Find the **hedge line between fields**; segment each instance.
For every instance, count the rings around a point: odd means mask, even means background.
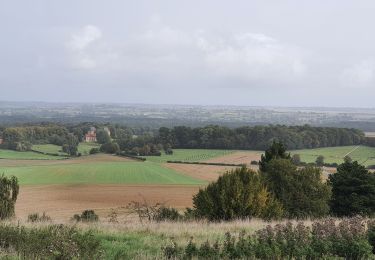
[[[55,156],[62,157],[63,155],[56,153],[49,153],[36,150],[31,149],[30,151],[40,154],[52,156]]]
[[[118,156],[132,159],[144,162],[145,160],[146,162],[146,158],[141,157],[133,155],[128,154],[118,153],[119,154],[115,154]]]
[[[245,164],[233,164],[221,163],[217,163],[201,162],[197,162],[181,161],[167,161],[167,163],[172,163],[185,164],[189,164],[206,165],[223,166],[232,166],[241,167],[247,165]]]

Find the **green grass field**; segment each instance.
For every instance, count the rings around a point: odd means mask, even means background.
[[[150,162],[105,162],[85,162],[73,164],[58,164],[37,166],[15,167],[0,167],[0,172],[4,172],[7,175],[13,175],[17,177],[21,185],[64,184],[79,184],[83,183],[88,184],[173,184],[196,185],[203,184],[204,182],[182,174],[180,174],[173,170],[163,167],[156,163]]]
[[[0,149],[0,159],[25,160],[45,160],[56,159],[60,158],[56,156],[45,155],[29,151],[25,152],[19,152],[11,150]]]
[[[162,163],[169,161],[188,161],[192,162],[197,161],[201,161],[209,159],[220,156],[226,155],[235,152],[232,150],[222,150],[202,149],[174,149],[172,155],[167,155],[163,152],[161,156],[145,156],[146,160],[148,161]]]
[[[0,173],[18,176],[21,185],[54,184],[79,184],[83,183],[92,184],[169,184],[198,185],[204,183],[203,181],[181,174],[169,168],[163,167],[162,163],[169,160],[192,161],[200,161],[233,153],[235,151],[225,150],[185,149],[175,149],[173,155],[151,156],[147,156],[147,161],[143,162],[121,161],[91,160],[92,156],[86,157],[82,157],[82,161],[70,164],[66,161],[62,162],[57,161],[43,165],[32,165],[6,166],[0,166]],[[302,162],[314,162],[319,155],[324,155],[326,163],[341,163],[344,156],[348,154],[352,159],[358,161],[366,166],[375,164],[375,148],[360,146],[347,146],[343,147],[337,147],[301,150],[297,150],[290,152],[300,154]],[[19,152],[7,150],[0,150],[0,158],[11,159],[56,159],[64,157],[51,156],[30,152]],[[52,152],[57,151],[61,147],[50,145],[44,145],[37,148],[47,152]],[[81,151],[89,151],[91,148],[99,146],[88,143],[80,144]]]
[[[32,149],[38,151],[46,153],[52,153],[59,154],[64,156],[67,155],[67,154],[61,151],[61,146],[50,144],[43,144],[41,145],[33,145]],[[87,143],[83,142],[79,144],[78,148],[78,152],[82,154],[83,155],[88,155],[90,150],[93,148],[99,148],[100,146],[100,144],[94,143]]]
[[[83,155],[88,155],[91,149],[94,148],[100,148],[100,144],[96,143],[89,143],[83,142],[79,144],[78,148],[78,152],[82,154]]]
[[[359,146],[345,146],[341,147],[334,147],[311,149],[297,150],[291,151],[291,154],[299,154],[301,157],[301,161],[309,163],[311,162],[315,162],[316,158],[320,155],[324,156],[326,163],[342,163],[345,155],[349,156],[353,159],[366,166],[375,164],[375,147]]]
[[[106,161],[100,160],[96,162],[83,160],[79,163],[74,163],[70,164],[66,162],[56,163],[45,165],[27,165],[12,167],[0,167],[0,172],[18,177],[21,185],[67,184],[79,184],[83,183],[88,184],[168,184],[199,185],[206,182],[179,173],[171,169],[162,166],[161,164],[168,160],[197,161],[203,160],[231,153],[233,151],[219,150],[200,150],[196,149],[192,150],[184,149],[179,150],[175,150],[173,155],[163,155],[159,157],[149,156],[145,162],[134,162],[128,161],[120,162]],[[51,158],[56,159],[62,157],[47,156],[40,154],[30,152],[24,153],[12,151],[6,151],[6,153],[11,154],[13,159],[22,159],[27,154],[35,156],[36,159],[41,158]],[[51,153],[60,153],[61,147],[54,145],[46,144],[48,145],[36,145],[33,147],[39,151]],[[79,144],[79,151],[83,154],[87,153],[92,147],[98,147],[98,144],[86,143]]]
[[[0,167],[0,172],[18,177],[21,185],[65,184],[79,184],[83,183],[88,184],[167,184],[198,185],[205,183],[205,182],[177,172],[171,169],[162,166],[163,163],[169,160],[194,161],[200,161],[231,153],[234,151],[222,150],[176,149],[173,155],[163,155],[159,157],[152,156],[148,156],[145,162],[131,162],[126,161],[122,162],[104,161],[103,160],[95,161],[82,159],[82,162],[69,164],[65,161],[60,163],[55,162],[47,165],[27,165],[12,167]],[[45,152],[56,153],[60,151],[60,147],[55,145],[39,145],[34,147],[39,150]],[[80,152],[88,151],[94,147],[98,147],[98,144],[85,143],[81,143],[79,147]],[[23,153],[11,151],[6,152],[12,154],[14,159],[22,159]],[[40,154],[27,152],[30,154],[40,158],[51,158],[55,159],[61,157],[45,156]]]
[[[67,153],[62,152],[62,147],[60,146],[55,145],[51,144],[44,144],[40,145],[33,145],[32,148],[33,150],[46,153],[50,153],[62,155],[67,155]]]

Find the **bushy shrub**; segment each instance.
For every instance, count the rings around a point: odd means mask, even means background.
[[[324,160],[325,159],[324,156],[320,155],[316,158],[315,164],[316,162],[316,165],[320,167],[323,166],[324,166],[325,163]]]
[[[23,226],[13,226],[4,224],[0,224],[0,251],[14,250],[20,259],[100,259],[101,252],[100,249],[100,240],[94,236],[93,231],[81,232],[75,227],[69,227],[62,225],[52,225],[41,227],[27,228]]]
[[[111,143],[106,143],[101,145],[100,150],[100,151],[105,153],[114,154],[120,151],[120,148],[118,144],[114,142],[109,142]]]
[[[172,258],[183,259],[289,259],[334,259],[338,258],[351,259],[371,259],[375,256],[372,253],[372,248],[369,242],[364,219],[359,218],[341,220],[337,225],[333,219],[327,219],[312,223],[312,227],[307,226],[302,223],[298,223],[294,225],[290,222],[273,226],[268,226],[255,232],[251,235],[246,235],[245,232],[240,232],[238,237],[226,232],[224,241],[220,244],[217,240],[213,245],[208,240],[199,246],[195,244],[192,237],[185,248],[179,247],[176,242],[172,242],[172,246],[162,248],[165,256]]]
[[[262,153],[261,158],[261,160],[259,162],[259,167],[260,171],[265,171],[266,167],[266,166],[271,160],[278,159],[285,159],[290,160],[291,158],[289,153],[287,153],[286,148],[283,143],[279,142],[273,141],[270,147],[265,151],[264,156]]]
[[[91,150],[90,148],[89,154],[96,154],[100,152],[100,149],[98,148],[92,148]]]
[[[165,154],[168,155],[173,155],[173,150],[171,148],[167,148],[166,150],[165,148]]]
[[[181,219],[183,217],[175,208],[161,207],[156,212],[153,219],[156,221],[177,221]]]
[[[219,177],[217,181],[210,184],[204,189],[201,189],[193,198],[193,203],[197,216],[207,218],[210,220],[222,220],[241,219],[255,217],[263,218],[267,219],[278,218],[284,213],[280,204],[267,189],[264,184],[260,175],[256,172],[250,169],[243,167],[226,173]]]
[[[2,220],[13,217],[15,213],[15,204],[18,196],[19,190],[18,180],[15,176],[9,177],[2,175],[0,175],[0,220]]]
[[[254,160],[249,163],[252,165],[259,165],[259,162]]]
[[[46,214],[44,211],[42,215],[39,215],[39,213],[33,213],[28,215],[28,217],[27,221],[32,223],[39,222],[51,222],[52,220],[50,216],[46,215]]]
[[[176,242],[172,240],[170,243],[165,246],[162,247],[162,250],[164,255],[166,259],[174,259],[181,258],[181,256],[182,248],[177,246],[177,244]]]
[[[329,175],[329,183],[332,187],[332,196],[330,203],[332,213],[337,216],[346,216],[361,215],[370,216],[375,214],[375,174],[371,173],[363,166],[356,161],[352,162],[347,161],[337,167],[337,173]]]
[[[77,214],[73,215],[72,220],[76,221],[77,222],[81,221],[82,222],[97,222],[99,219],[98,215],[93,211],[95,210],[85,210],[80,214],[82,215]]]
[[[308,166],[299,169],[288,159],[273,159],[267,163],[263,173],[265,180],[265,182],[270,190],[283,206],[286,217],[296,218],[319,217],[326,216],[329,212],[329,207],[328,203],[331,195],[330,187],[322,181],[321,175],[321,171],[319,168]]]
[[[375,220],[372,220],[368,222],[368,240],[370,244],[372,247],[372,251],[375,255]]]
[[[134,201],[128,204],[127,209],[137,214],[141,222],[146,221],[150,221],[148,222],[154,221],[158,222],[163,221],[175,221],[184,220],[185,216],[179,213],[177,209],[170,207],[166,207],[164,203],[149,204],[145,199],[144,202]]]
[[[298,165],[302,164],[301,163],[301,159],[299,154],[294,154],[291,159],[292,159],[293,164]]]

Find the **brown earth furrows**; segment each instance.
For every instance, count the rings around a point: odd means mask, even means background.
[[[192,177],[195,178],[211,182],[217,180],[217,179],[220,175],[221,174],[232,169],[234,169],[237,167],[225,166],[206,165],[192,164],[186,164],[170,163],[166,163],[162,166],[172,169],[176,171]]]
[[[262,152],[252,151],[239,151],[226,155],[217,157],[207,160],[203,161],[205,162],[218,163],[226,163],[231,164],[229,163],[236,164],[243,164],[250,165],[251,160],[252,161],[259,161],[261,156]]]
[[[148,203],[153,204],[160,202],[164,202],[168,205],[178,208],[192,207],[192,196],[199,190],[199,186],[167,185],[45,185],[43,186],[21,186],[20,193],[16,205],[16,214],[17,218],[25,219],[28,214],[38,212],[40,213],[45,212],[56,220],[67,220],[75,214],[81,212],[86,209],[93,209],[99,213],[99,215],[104,216],[113,208],[123,207],[132,201],[143,201],[144,198]]]

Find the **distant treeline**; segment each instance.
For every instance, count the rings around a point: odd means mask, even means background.
[[[3,140],[3,144],[0,145],[3,148],[21,151],[30,150],[34,144],[53,144],[61,146],[69,142],[72,138],[77,140],[79,142],[83,140],[84,136],[92,125],[98,129],[102,129],[105,127],[109,128],[111,133],[111,137],[120,143],[132,143],[134,138],[139,136],[140,139],[153,140],[157,130],[152,131],[150,128],[144,127],[136,127],[130,128],[130,127],[107,124],[84,123],[76,124],[63,124],[45,123],[33,124],[27,124],[12,126],[0,126],[0,136]]]
[[[48,143],[62,146],[69,143],[82,141],[85,134],[93,125],[98,129],[98,142],[104,144],[109,142],[119,147],[115,150],[124,151],[128,154],[141,155],[159,154],[162,149],[169,151],[174,148],[194,148],[223,149],[264,150],[275,140],[283,142],[290,149],[298,149],[337,146],[365,144],[371,145],[375,144],[366,139],[362,131],[355,129],[328,127],[313,127],[308,125],[300,126],[271,125],[265,126],[248,126],[233,128],[215,125],[210,125],[203,127],[178,126],[171,128],[162,127],[157,130],[145,127],[128,127],[120,125],[88,123],[72,124],[63,124],[44,123],[35,125],[31,124],[5,127],[0,127],[0,135],[4,140],[2,147],[15,150],[30,150],[33,144],[41,144]],[[99,141],[99,133],[103,127],[108,127],[112,136]]]
[[[361,130],[355,129],[324,127],[313,127],[308,125],[300,126],[268,125],[270,126],[263,126],[231,128],[219,126],[210,126],[194,128],[183,126],[168,128],[163,127],[159,129],[159,135],[160,143],[165,144],[169,144],[174,148],[196,148],[219,149],[250,149],[263,150],[267,148],[273,140],[281,141],[290,149],[298,149],[337,146],[356,145],[364,143],[364,134]]]

